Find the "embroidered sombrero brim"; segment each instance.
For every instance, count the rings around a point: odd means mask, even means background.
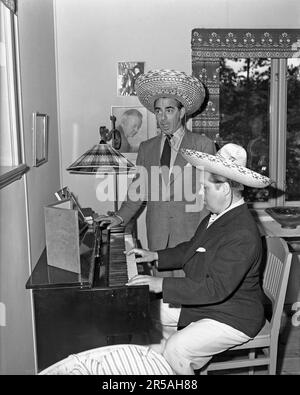
[[[181,148],[181,153],[186,160],[191,164],[196,167],[201,168],[206,171],[219,175],[223,176],[237,182],[250,187],[259,188],[264,188],[271,184],[271,180],[267,177],[262,175],[243,166],[236,164],[229,160],[225,159],[220,156],[216,155],[216,156],[201,152],[193,150]]]
[[[163,97],[174,98],[181,102],[185,108],[187,115],[192,115],[199,109],[205,98],[205,89],[200,80],[193,76],[189,76],[183,72],[172,70],[152,70],[145,74],[140,75],[135,82],[135,89],[138,97],[142,105],[146,107],[149,111],[154,112],[154,103],[158,98]]]

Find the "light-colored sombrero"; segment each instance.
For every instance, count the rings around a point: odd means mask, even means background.
[[[216,154],[215,156],[206,153],[184,148],[181,149],[181,153],[186,160],[195,167],[200,167],[209,172],[215,174],[220,175],[247,186],[257,188],[264,188],[271,184],[271,179],[256,172],[246,167],[247,159],[247,154],[244,148],[236,144],[228,143],[221,148]]]
[[[187,116],[193,114],[199,109],[205,98],[205,89],[200,80],[193,76],[189,76],[185,73],[180,71],[161,69],[163,70],[153,70],[139,76],[135,83],[135,89],[138,97],[143,106],[145,106],[149,111],[154,112],[154,103],[158,98],[163,97],[174,98],[181,102],[185,108]]]

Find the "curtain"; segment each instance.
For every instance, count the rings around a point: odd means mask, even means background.
[[[0,1],[14,13],[16,13],[17,7],[17,0],[0,0]]]
[[[192,125],[193,132],[204,133],[214,141],[219,130],[219,58],[285,58],[300,57],[300,29],[224,29],[199,29],[197,28],[192,30],[191,46],[192,50],[192,69],[193,75],[199,78],[206,86],[208,93],[207,101],[205,109],[198,115],[193,118]]]

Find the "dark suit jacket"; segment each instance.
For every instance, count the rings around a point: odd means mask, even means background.
[[[159,251],[158,268],[169,269],[183,268],[186,278],[163,278],[163,300],[168,303],[181,304],[182,308],[178,326],[186,326],[192,322],[205,318],[211,318],[229,325],[243,332],[251,337],[255,336],[261,328],[264,322],[264,313],[262,301],[262,292],[259,280],[262,251],[261,238],[255,222],[245,203],[227,212],[206,229],[209,216],[202,221],[194,236],[189,242],[181,243],[175,248]],[[200,252],[195,251],[200,247],[202,247]]]
[[[150,250],[162,249],[168,247],[172,247],[183,241],[189,240],[195,232],[201,220],[207,215],[208,211],[201,212],[199,207],[198,212],[187,212],[187,204],[192,206],[192,202],[187,201],[182,190],[182,198],[174,200],[174,188],[183,188],[183,182],[178,182],[180,175],[176,174],[171,178],[170,185],[171,196],[167,201],[158,200],[154,201],[151,195],[151,168],[154,166],[160,167],[161,134],[140,144],[136,165],[145,168],[148,175],[148,189],[146,201],[147,207],[146,221],[148,244]],[[212,154],[215,154],[215,146],[213,142],[205,136],[186,130],[181,143],[181,148],[185,147]],[[140,200],[134,201],[127,199],[122,205],[118,213],[124,220],[125,224],[137,213],[144,202]],[[183,170],[188,163],[179,152],[174,163],[174,168]],[[194,174],[194,178],[187,176],[185,182],[194,184],[196,174]]]

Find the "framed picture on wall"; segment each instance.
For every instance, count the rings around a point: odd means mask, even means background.
[[[134,87],[135,82],[137,78],[140,74],[144,73],[145,62],[133,61],[128,62],[118,62],[118,69],[117,86],[118,96],[136,96],[136,93]]]
[[[122,106],[111,106],[111,115],[116,116],[116,129],[118,129],[121,135],[121,145],[119,151],[122,153],[133,154],[137,154],[140,143],[148,139],[147,122],[147,111],[145,107],[139,106],[124,107]]]
[[[32,119],[33,141],[33,166],[36,167],[40,166],[48,161],[48,115],[37,112],[32,113]]]

